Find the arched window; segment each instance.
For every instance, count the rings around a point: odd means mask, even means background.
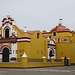
[[[39,33],[37,33],[37,39],[39,39]]]
[[[53,36],[56,36],[56,32],[53,32]]]
[[[8,27],[5,31],[5,38],[9,38],[9,30]]]

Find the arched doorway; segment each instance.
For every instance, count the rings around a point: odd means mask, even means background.
[[[49,53],[50,59],[53,55],[54,57],[54,49],[52,47]]]
[[[2,62],[9,62],[9,49],[8,48],[4,48],[3,51],[2,58]]]
[[[50,52],[50,59],[52,56],[52,49]]]
[[[9,38],[9,30],[8,27],[5,31],[5,38]]]

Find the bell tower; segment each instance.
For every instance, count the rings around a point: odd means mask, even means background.
[[[2,37],[5,38],[10,38],[8,37],[12,36],[12,26],[14,23],[14,19],[10,17],[12,16],[8,13],[6,16],[6,18],[3,18],[2,23]]]

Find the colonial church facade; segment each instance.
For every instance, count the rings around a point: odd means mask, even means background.
[[[49,53],[48,54],[52,51],[52,52],[55,56],[55,59],[61,59],[61,57],[66,57],[71,59],[71,63],[75,63],[75,53],[74,55],[75,49],[75,31],[73,31],[68,28],[62,24],[62,19],[59,19],[59,23],[56,27],[52,28],[49,32],[43,31],[42,35],[43,34],[45,37],[46,35],[49,40],[54,40],[55,44],[55,45],[50,46],[50,48],[48,48]],[[55,47],[53,49],[55,50],[51,50],[52,47]],[[49,46],[49,45],[48,44],[48,46]],[[50,55],[51,55],[51,54],[50,53]]]
[[[42,59],[43,55],[44,56],[48,59],[51,59],[49,58],[54,57],[56,60],[57,58],[58,51],[56,49],[56,43],[71,43],[69,42],[73,40],[70,40],[70,37],[75,36],[75,32],[73,31],[72,31],[64,26],[62,26],[62,23],[59,23],[59,25],[55,27],[49,32],[43,31],[42,34],[39,30],[31,31],[26,30],[26,26],[24,30],[20,29],[14,24],[14,20],[9,13],[6,17],[7,18],[3,18],[2,22],[2,26],[0,28],[0,61],[3,62],[10,62],[15,61],[20,62],[23,54],[25,53],[23,52],[25,52],[29,60],[30,59],[40,59],[38,60]]]
[[[17,53],[16,55],[17,49],[17,40],[15,39],[17,36],[17,32],[18,31],[14,31],[13,27],[14,21],[11,17],[10,19],[10,15],[7,15],[7,18],[3,18],[2,22],[2,26],[0,28],[0,60],[2,60],[4,62],[9,62],[9,59],[13,60],[12,59],[17,57]],[[13,33],[15,32],[15,34]]]
[[[55,44],[54,40],[49,39],[47,35],[42,34],[39,30],[33,31],[27,31],[25,26],[25,30],[19,29],[14,23],[14,19],[12,18],[11,17],[9,13],[6,17],[7,18],[3,18],[2,22],[2,26],[0,28],[0,61],[3,62],[8,62],[15,61],[20,62],[23,54],[25,52],[28,58],[31,59],[42,59],[42,58],[44,55],[47,59],[51,59],[49,58],[54,55],[55,54],[51,52],[50,54],[50,47],[53,52],[55,51],[53,51],[55,48]],[[51,53],[51,56],[50,55]]]
[[[75,63],[75,57],[74,59],[75,55],[74,53],[75,51],[75,32],[70,30],[70,29],[65,26],[63,26],[61,22],[58,24],[59,25],[55,27],[48,32],[45,31],[45,30],[42,32],[41,32],[38,30],[32,31],[28,31],[26,28],[26,26],[24,30],[23,30],[19,28],[14,24],[14,20],[11,16],[10,14],[6,15],[6,18],[3,18],[1,27],[0,28],[0,62],[11,62],[15,61],[17,62],[21,62],[22,57],[24,53],[26,54],[27,58],[31,60],[31,61],[36,60],[41,61],[43,56],[44,58],[48,59],[51,59],[51,57],[54,57],[54,59],[61,59],[61,57],[65,57],[66,56],[67,58],[71,58],[71,63]]]

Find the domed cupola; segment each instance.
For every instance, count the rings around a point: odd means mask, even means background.
[[[59,19],[59,23],[58,26],[54,27],[50,32],[51,33],[55,31],[58,32],[66,32],[66,28],[67,29],[65,25],[64,27],[62,24],[62,19]],[[69,31],[71,30],[69,29],[67,30]]]

